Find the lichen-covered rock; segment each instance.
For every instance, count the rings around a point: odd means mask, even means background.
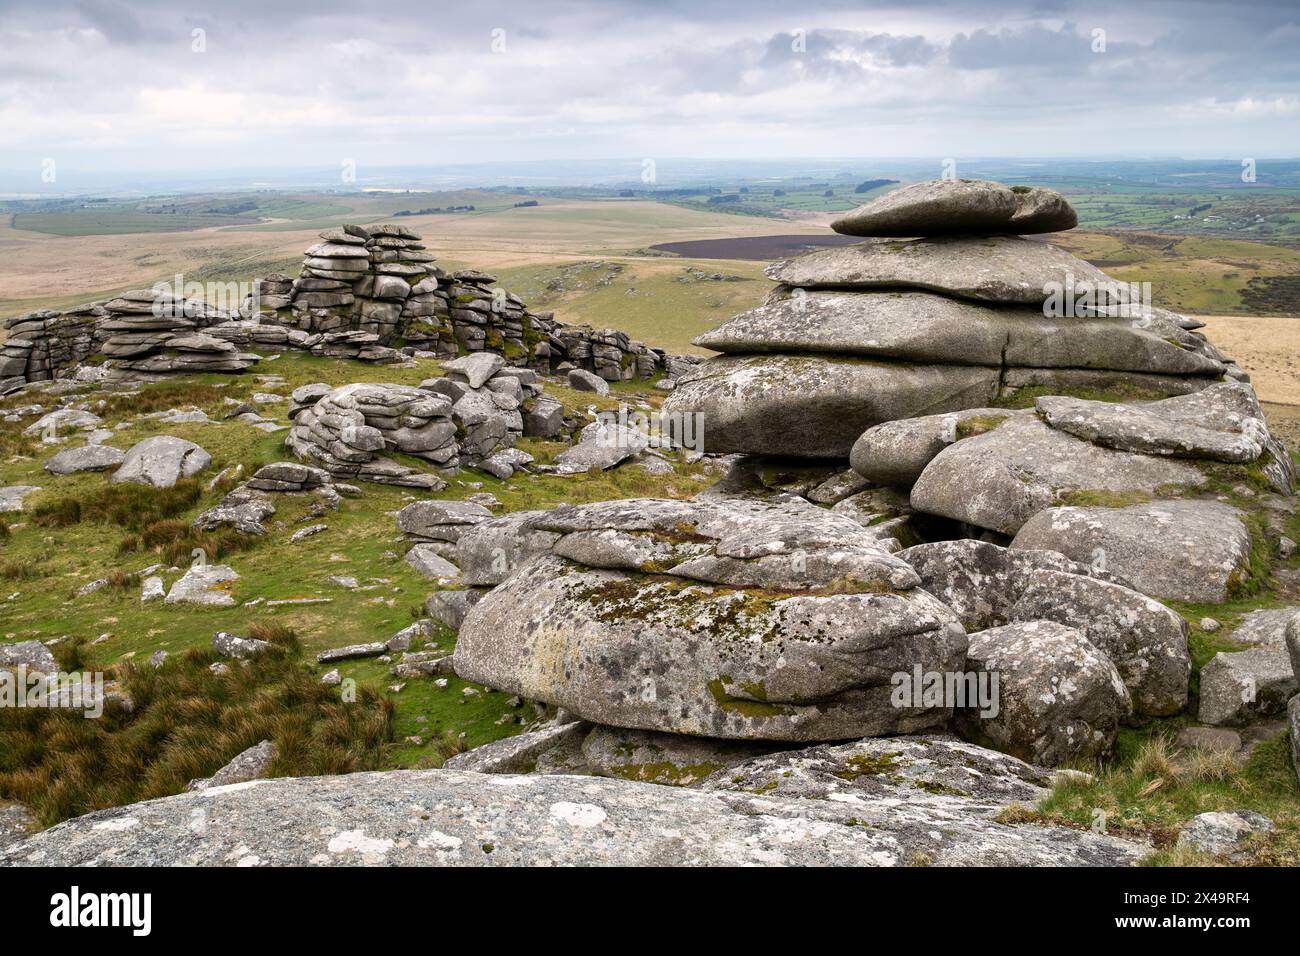
[[[1012,549],[1054,549],[1075,560],[1098,564],[1144,594],[1161,599],[1206,603],[1222,603],[1247,571],[1252,540],[1242,512],[1230,505],[1213,500],[1171,499],[1120,507],[1057,507],[1040,511],[1023,524],[1011,544]]]
[[[1146,496],[1170,487],[1198,488],[1207,484],[1204,475],[1194,467],[1177,461],[1103,448],[1054,429],[1032,417],[1014,416],[990,431],[958,441],[941,451],[925,468],[912,489],[911,497],[914,508],[1013,536],[1035,514],[1062,503],[1067,494],[1084,492]]]
[[[1245,841],[1253,834],[1271,831],[1275,826],[1272,820],[1261,814],[1245,810],[1229,812],[1219,811],[1203,813],[1192,818],[1180,831],[1176,844],[1205,854],[1231,856],[1242,849]]]
[[[129,482],[147,484],[157,488],[173,487],[180,478],[190,477],[209,467],[212,462],[211,456],[197,444],[174,436],[160,435],[142,440],[127,451],[121,465],[112,476],[112,482]]]
[[[238,579],[239,575],[227,565],[194,565],[173,584],[165,599],[165,604],[196,604],[208,606],[233,606],[236,602],[226,586]]]
[[[617,726],[728,738],[791,740],[821,740],[931,728],[947,721],[949,709],[892,706],[890,676],[920,663],[927,670],[956,670],[963,660],[965,640],[955,616],[930,595],[918,590],[827,594],[759,591],[712,586],[679,576],[591,569],[551,554],[535,559],[476,604],[462,624],[454,658],[458,676],[528,698],[560,705],[586,719]]]
[[[459,566],[465,584],[473,586],[495,586],[534,556],[549,551],[560,537],[560,533],[534,529],[528,526],[528,522],[545,514],[541,511],[522,511],[484,520],[470,526],[461,532],[456,543],[456,562]]]
[[[1046,318],[1042,309],[1025,306],[995,307],[921,291],[824,291],[776,296],[759,307],[736,316],[696,338],[694,344],[723,353],[751,354],[775,352],[832,354],[921,363],[1007,367],[1100,369],[1181,375],[1222,376],[1225,365],[1146,329],[1139,318]]]
[[[623,866],[796,865],[897,865],[931,860],[946,862],[1059,865],[1128,865],[1147,851],[1139,845],[1080,831],[1000,825],[941,812],[917,813],[914,826],[857,825],[869,807],[736,792],[694,790],[591,777],[490,775],[446,770],[424,770],[255,781],[106,810],[76,818],[0,850],[0,865],[106,865],[135,866],[202,865],[389,865],[424,866],[619,865]]]
[[[907,236],[1028,234],[1072,229],[1077,223],[1077,215],[1067,200],[1056,191],[1042,187],[1008,186],[991,180],[941,179],[907,185],[877,197],[835,220],[831,226],[836,232],[853,236]]]
[[[998,303],[1040,305],[1057,289],[1090,283],[1096,288],[1115,286],[1115,281],[1092,265],[1049,243],[1009,236],[941,237],[918,239],[878,239],[852,245],[832,247],[774,263],[765,270],[768,277],[793,289],[854,289],[905,288],[926,290],[959,298]]]
[[[278,755],[278,747],[270,740],[264,740],[239,754],[209,778],[192,782],[187,789],[193,791],[231,785],[257,779],[265,778]]]
[[[91,444],[75,448],[64,449],[52,457],[44,466],[45,470],[54,474],[63,475],[86,471],[101,471],[116,467],[122,463],[125,457],[125,452],[111,446],[99,444]]]
[[[926,542],[898,552],[896,557],[912,566],[919,575],[921,587],[937,597],[957,613],[967,631],[978,631],[1008,623],[1011,611],[1038,570],[1058,571],[1076,575],[1096,575],[1105,573],[1050,550],[1012,550],[987,542],[967,538],[945,541]]]
[[[29,640],[15,643],[0,643],[0,669],[11,670],[21,667],[32,673],[54,674],[59,668],[52,652],[42,641]]]
[[[1191,662],[1187,644],[1187,625],[1181,616],[1155,600],[1123,586],[1080,574],[1041,569],[1029,573],[1019,596],[1009,612],[1010,621],[1049,620],[1075,628],[1113,662],[1131,695],[1135,714],[1147,716],[1168,716],[1181,712],[1187,704]]]
[[[397,514],[397,528],[407,534],[423,540],[456,542],[466,530],[493,517],[492,512],[482,505],[473,502],[454,500],[423,500],[404,507]]]
[[[1038,764],[1054,766],[1101,757],[1110,750],[1121,722],[1132,712],[1131,698],[1120,676],[1108,657],[1076,630],[1047,620],[1013,623],[968,635],[967,669],[998,676],[998,713],[987,715],[974,708],[958,710],[953,724],[963,738]]]
[[[1211,387],[1201,392],[1142,404],[1111,403],[1059,396],[1039,397],[1035,407],[1050,426],[1090,442],[1125,451],[1241,463],[1253,462],[1263,454],[1262,437],[1268,434],[1262,415],[1251,415],[1249,405],[1259,411],[1250,385],[1233,382]]]
[[[1289,699],[1300,690],[1300,682],[1294,664],[1300,650],[1300,608],[1290,608],[1250,612],[1230,635],[1234,641],[1244,646],[1245,650],[1220,652],[1201,670],[1199,719],[1204,723],[1216,725],[1241,724],[1283,712]]]
[[[578,744],[590,731],[591,725],[580,720],[523,733],[492,742],[448,758],[443,765],[444,769],[499,774],[526,774],[535,771],[539,756],[567,743]]]

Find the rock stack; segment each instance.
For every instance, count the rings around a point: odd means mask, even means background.
[[[453,664],[460,677],[560,707],[625,742],[650,733],[658,750],[711,753],[774,741],[807,743],[946,730],[1026,760],[1054,766],[1107,753],[1123,721],[1178,713],[1186,706],[1191,668],[1186,625],[1176,613],[1120,583],[1104,570],[1046,550],[1012,549],[976,540],[931,542],[890,554],[879,536],[849,516],[788,495],[762,500],[746,497],[615,501],[494,517],[484,509],[450,515],[444,502],[417,502],[398,516],[400,529],[455,544],[451,556],[469,592],[440,592],[430,599],[431,612],[460,626]],[[585,751],[556,772],[599,772]]]
[[[293,392],[293,424],[285,443],[302,460],[320,467],[339,478],[356,479],[437,490],[446,485],[438,475],[407,467],[385,455],[395,451],[420,458],[439,468],[452,469],[459,465],[456,426],[451,417],[452,403],[448,398],[412,387],[392,384],[353,383],[319,393],[319,386],[305,386]]]
[[[96,346],[95,319],[103,312],[92,305],[64,313],[46,310],[7,320],[4,324],[8,335],[0,351],[0,395],[30,382],[51,380],[61,369],[78,364],[94,353]]]
[[[300,387],[291,394],[289,417],[294,424],[285,443],[298,457],[329,472],[332,476],[439,490],[445,484],[439,475],[403,466],[387,456],[395,451],[425,460],[438,472],[451,475],[459,466],[473,466],[504,479],[531,463],[533,457],[513,447],[521,436],[553,438],[563,426],[562,405],[545,395],[534,371],[508,367],[501,355],[478,353],[445,363],[446,377],[426,380],[417,388],[394,384],[356,383],[336,388],[320,383]]]
[[[163,289],[129,291],[110,300],[59,312],[46,310],[5,321],[8,337],[0,353],[0,394],[30,383],[60,377],[98,354],[103,356],[107,378],[133,378],[192,372],[241,372],[258,361],[258,356],[239,351],[236,344],[209,333],[207,329],[229,321],[230,315],[192,299],[179,299]]]
[[[1014,233],[1072,226],[1075,217],[1064,199],[1047,189],[1018,191],[987,181],[941,181],[899,189],[836,222],[837,231],[874,238],[860,244],[830,248],[771,265],[766,273],[779,284],[766,303],[695,339],[696,344],[724,353],[682,378],[664,410],[705,415],[708,450],[842,459],[865,428],[887,421],[988,406],[1028,387],[1054,392],[1115,391],[1155,398],[1187,393],[1243,373],[1194,331],[1196,322],[1130,299],[1130,288],[1054,246]]]
[[[131,373],[160,374],[216,372],[240,372],[259,361],[259,355],[240,352],[234,344],[201,331],[205,327],[229,320],[229,316],[198,301],[177,299],[165,292],[153,289],[126,293],[103,304],[107,315],[97,323],[98,334],[107,335],[99,350],[112,361],[113,370]]]

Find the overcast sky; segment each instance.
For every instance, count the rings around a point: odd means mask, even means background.
[[[607,0],[599,3],[537,1],[435,3],[350,0],[249,0],[201,5],[185,0],[0,0],[0,168],[35,168],[48,157],[68,168],[159,170],[276,166],[335,166],[348,157],[365,166],[512,160],[637,157],[987,156],[1146,155],[1229,158],[1300,156],[1300,3],[1263,0],[1075,3],[1071,0],[883,3]]]

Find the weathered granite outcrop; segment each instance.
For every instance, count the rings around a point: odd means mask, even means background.
[[[445,770],[425,770],[250,781],[93,813],[0,848],[0,865],[240,866],[305,865],[519,866],[524,865],[892,865],[926,863],[1045,865],[1131,865],[1148,852],[1142,845],[1076,830],[996,823],[982,806],[965,813],[956,798],[943,801],[916,788],[908,794],[915,804],[882,814],[879,804],[757,794],[733,790],[700,791],[609,779],[560,776],[500,776]],[[861,826],[863,814],[878,822]]]
[[[685,502],[645,499],[556,509],[524,522],[522,528],[560,535],[546,553],[531,559],[470,609],[462,623],[454,659],[458,676],[558,706],[587,719],[616,726],[729,738],[812,741],[934,728],[946,723],[952,707],[895,706],[890,677],[919,663],[925,670],[959,670],[964,660],[964,635],[955,614],[921,589],[913,569],[881,549],[876,538],[854,520],[806,504],[719,500]]]

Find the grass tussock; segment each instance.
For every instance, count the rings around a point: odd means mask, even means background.
[[[153,524],[175,518],[197,503],[203,493],[202,485],[195,479],[181,479],[172,488],[158,488],[134,483],[106,484],[82,495],[64,495],[40,502],[31,510],[31,520],[38,526],[48,528],[62,528],[81,523],[96,523],[111,524],[137,532]]]
[[[42,709],[6,709],[0,712],[0,796],[26,803],[46,826],[90,811],[182,792],[191,779],[208,777],[242,751],[270,738],[279,748],[270,776],[299,776],[355,772],[380,767],[381,749],[392,737],[393,703],[371,689],[361,688],[354,703],[343,702],[336,688],[325,686],[302,664],[298,639],[292,631],[276,624],[252,627],[250,634],[277,646],[248,666],[231,666],[225,674],[213,674],[209,666],[220,658],[210,649],[194,649],[168,659],[161,668],[131,663],[120,665],[116,674],[135,709],[107,709],[100,719]],[[80,670],[82,646],[69,642],[58,647],[62,667]]]
[[[1253,865],[1300,865],[1300,786],[1291,763],[1287,733],[1283,733],[1259,745],[1244,765],[1238,765],[1231,755],[1177,750],[1165,735],[1122,741],[1113,762],[1096,770],[1093,780],[1064,776],[1034,812],[1038,819],[1083,828],[1094,825],[1097,810],[1103,811],[1108,833],[1148,838],[1157,850],[1149,862],[1159,865],[1207,862],[1175,846],[1179,829],[1192,816],[1209,811],[1253,810],[1274,819],[1277,830],[1250,838],[1242,858]]]
[[[210,531],[196,530],[183,520],[165,519],[142,528],[138,534],[126,535],[118,545],[118,556],[136,553],[155,553],[165,563],[172,565],[183,565],[191,560],[196,550],[202,550],[210,562],[249,549],[258,540],[256,536],[248,535],[230,528],[220,528]]]
[[[167,382],[143,386],[130,394],[109,395],[106,399],[106,409],[97,411],[102,417],[119,416],[134,417],[181,407],[197,407],[210,414],[221,407],[225,397],[231,395],[227,389],[214,384],[205,384],[192,382]]]

